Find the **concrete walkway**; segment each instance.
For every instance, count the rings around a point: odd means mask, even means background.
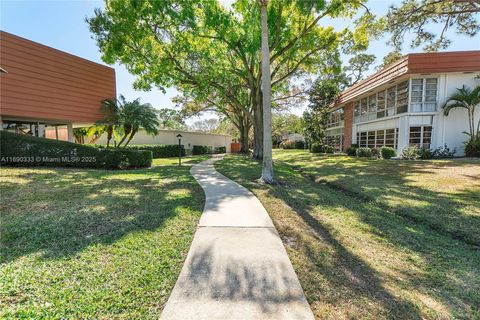
[[[216,157],[193,166],[191,172],[205,191],[206,199],[205,208],[186,260],[176,284],[161,316],[163,320],[212,319],[310,319],[314,318],[284,247],[270,218],[260,202],[253,194],[243,187],[215,171],[213,163],[222,157]]]

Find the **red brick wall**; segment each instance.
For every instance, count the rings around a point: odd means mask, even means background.
[[[343,145],[344,151],[352,144],[352,135],[353,119],[354,113],[353,102],[349,102],[351,103],[347,103],[344,107],[344,141]]]

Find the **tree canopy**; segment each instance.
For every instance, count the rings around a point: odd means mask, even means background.
[[[391,34],[391,42],[397,49],[401,49],[404,39],[406,33],[411,32],[416,34],[410,45],[414,48],[423,45],[423,49],[427,51],[435,51],[446,48],[450,45],[451,41],[447,36],[447,32],[452,28],[459,34],[467,35],[472,37],[476,36],[480,29],[478,15],[480,12],[480,0],[404,0],[400,6],[392,6],[387,15],[387,29]],[[429,24],[440,26],[442,31],[438,34],[426,29]]]
[[[216,1],[207,0],[193,1],[188,0],[140,1],[119,0],[113,1],[106,0],[104,9],[96,9],[93,17],[86,20],[107,64],[117,62],[125,65],[128,71],[136,76],[135,87],[148,90],[154,85],[164,91],[167,87],[176,87],[182,94],[182,105],[196,105],[195,109],[212,109],[225,115],[247,136],[250,127],[254,127],[254,156],[261,159],[263,144],[262,106],[260,44],[260,9],[256,1],[237,0],[229,11]],[[341,52],[350,52],[367,47],[369,38],[379,30],[368,11],[357,21],[356,28],[336,31],[333,27],[319,23],[322,19],[354,16],[364,5],[365,0],[334,1],[270,0],[267,8],[268,20],[272,94],[272,106],[283,97],[290,97],[295,82],[307,75],[330,71],[334,60],[338,62]]]

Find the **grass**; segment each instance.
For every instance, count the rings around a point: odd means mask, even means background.
[[[480,249],[470,241],[476,241],[476,234],[469,238],[454,237],[449,223],[445,224],[443,220],[454,217],[458,220],[471,218],[470,223],[478,223],[478,183],[479,161],[451,161],[410,163],[387,161],[362,160],[332,157],[316,157],[303,152],[275,152],[275,171],[279,184],[266,186],[257,182],[262,167],[259,163],[240,156],[228,156],[222,161],[216,163],[217,170],[248,188],[257,195],[269,213],[281,236],[315,316],[320,319],[480,319]],[[448,204],[456,210],[450,216],[446,210],[418,218],[417,208],[428,214],[427,207],[434,211],[439,203]],[[474,228],[458,221],[458,227]],[[464,230],[459,230],[464,236],[469,233]],[[422,194],[430,196],[421,201]]]
[[[186,156],[181,158],[182,165],[190,165],[206,160],[210,158],[210,155],[198,155],[194,156]],[[161,158],[153,159],[152,164],[152,166],[164,166],[166,165],[171,166],[178,165],[178,157],[173,157],[175,158]]]
[[[119,319],[158,318],[179,274],[203,208],[204,197],[201,188],[189,174],[189,166],[166,166],[141,170],[115,171],[56,169],[1,168],[0,183],[2,220],[1,225],[0,306],[0,318],[30,318],[34,319],[77,318],[112,318]]]

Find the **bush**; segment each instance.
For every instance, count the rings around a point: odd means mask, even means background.
[[[299,141],[295,141],[295,149],[305,149],[305,142],[300,140]]]
[[[380,149],[378,148],[371,148],[372,157],[379,158],[380,156]]]
[[[112,149],[100,149],[90,146],[76,144],[68,142],[28,136],[5,131],[0,131],[0,139],[1,151],[0,155],[2,164],[21,166],[49,166],[64,167],[87,168],[96,168],[117,169],[147,167],[151,166],[152,158],[152,151],[136,150]]]
[[[195,155],[203,155],[208,153],[208,148],[207,146],[199,145],[194,145],[192,149],[192,154]]]
[[[358,149],[358,145],[354,144],[353,144],[345,150],[347,151],[346,152],[348,156],[356,156],[356,150]]]
[[[472,139],[466,143],[465,148],[465,155],[469,157],[480,157],[480,136],[475,139]]]
[[[359,157],[371,157],[372,155],[372,150],[370,148],[366,147],[361,147],[356,150],[356,156]]]
[[[226,147],[224,146],[220,146],[222,147],[215,147],[214,149],[214,153],[217,154],[221,154],[226,153]]]
[[[328,145],[324,145],[324,152],[329,154],[333,154],[335,150],[334,147]]]
[[[315,153],[326,153],[333,154],[335,150],[332,146],[325,145],[318,143],[312,143],[310,148],[310,152]]]
[[[324,146],[322,144],[318,143],[312,143],[311,145],[310,152],[315,153],[323,153],[324,151]]]
[[[419,149],[418,150],[418,154],[420,159],[424,160],[431,159],[434,157],[435,153],[434,151],[428,148],[424,147],[423,147]]]
[[[133,146],[128,146],[124,149],[133,150],[147,150],[152,152],[153,156],[153,158],[159,158],[178,157],[179,153],[179,146],[177,145],[131,145]],[[181,150],[182,156],[186,155],[185,149],[183,145],[180,146]]]
[[[401,157],[402,159],[407,160],[416,160],[420,158],[419,150],[417,146],[412,146],[402,150]]]
[[[453,158],[455,153],[456,153],[456,150],[450,150],[446,145],[443,147],[439,147],[435,149],[432,153],[433,153],[433,157],[439,159]]]
[[[285,140],[280,143],[280,147],[283,149],[295,149],[295,141],[293,140]]]
[[[391,159],[391,158],[396,156],[396,150],[393,148],[384,146],[380,148],[381,157],[384,159]]]

